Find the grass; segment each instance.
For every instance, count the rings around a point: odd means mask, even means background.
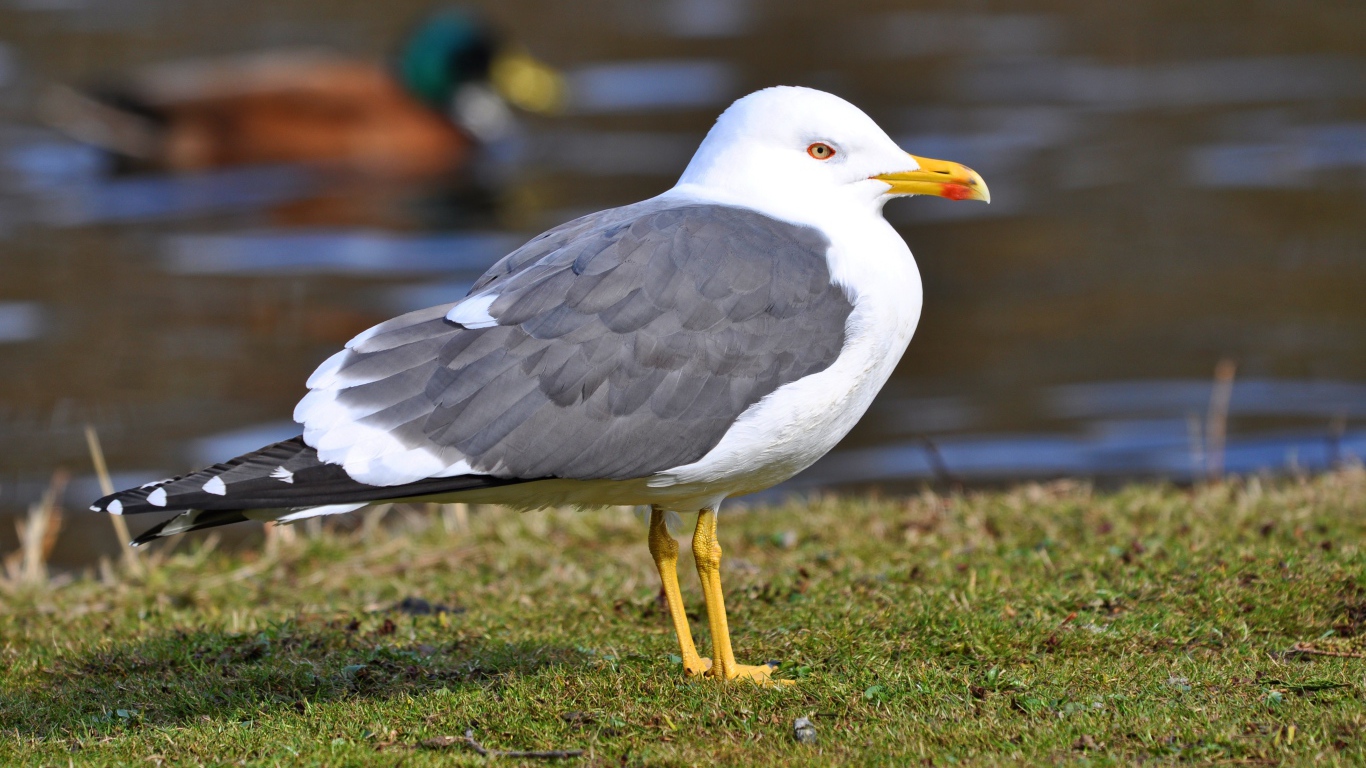
[[[1295,645],[1357,654],[1366,631],[1366,578],[1361,547],[1366,526],[1366,471],[1352,469],[1309,480],[1231,482],[1189,490],[1143,484],[1104,494],[1075,483],[910,499],[828,498],[721,516],[727,599],[740,660],[780,659],[794,686],[764,689],[681,679],[640,521],[624,510],[513,514],[486,507],[471,513],[467,529],[450,532],[436,518],[402,514],[403,524],[271,539],[268,546],[234,554],[215,550],[211,537],[192,538],[139,571],[79,577],[58,586],[7,584],[0,610],[0,765],[476,765],[488,762],[458,739],[443,749],[423,744],[470,731],[491,750],[585,750],[571,765],[1242,764],[1364,764],[1366,755],[1366,659],[1290,652]],[[795,717],[811,717],[818,743],[800,745],[791,737]],[[695,574],[684,572],[685,597],[701,612]],[[694,633],[705,644],[705,621],[694,619]]]

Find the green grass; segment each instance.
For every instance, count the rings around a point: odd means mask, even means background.
[[[583,749],[575,765],[1225,764],[1366,763],[1366,659],[1285,652],[1302,640],[1352,650],[1366,631],[1366,472],[1356,469],[1305,481],[1237,482],[1194,490],[1138,485],[1109,494],[1066,483],[1001,492],[903,499],[831,498],[721,515],[725,581],[736,652],[745,663],[778,658],[795,686],[768,688],[682,680],[640,521],[626,511],[510,513],[482,507],[465,533],[408,523],[364,537],[340,531],[234,554],[215,551],[206,537],[189,539],[144,577],[84,578],[53,588],[5,587],[0,612],[0,764],[477,765],[487,761],[461,744],[437,751],[421,742],[470,730],[491,750]],[[682,578],[700,645],[707,641],[696,577],[688,566]],[[393,608],[408,596],[459,608],[451,613],[415,616]],[[814,719],[818,743],[796,744],[791,725],[801,715]]]

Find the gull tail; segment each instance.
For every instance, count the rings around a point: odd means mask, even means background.
[[[513,484],[526,481],[475,475],[429,478],[398,486],[376,486],[354,481],[340,465],[324,463],[299,436],[189,474],[114,493],[98,500],[90,509],[121,515],[174,511],[181,512],[137,537],[132,543],[137,546],[157,538],[254,519],[291,522],[308,517],[349,512],[371,502],[409,499]]]

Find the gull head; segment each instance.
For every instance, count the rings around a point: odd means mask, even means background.
[[[908,195],[932,195],[958,200],[990,200],[986,184],[976,172],[956,163],[920,157],[905,152],[862,110],[834,95],[810,88],[782,86],[764,89],[739,99],[720,115],[679,180],[680,185],[767,207],[787,208],[814,204],[863,207],[878,210],[889,198]]]

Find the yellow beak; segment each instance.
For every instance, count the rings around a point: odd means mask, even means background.
[[[933,195],[955,200],[979,200],[990,203],[990,195],[987,185],[978,173],[961,164],[911,155],[918,165],[920,170],[882,174],[871,177],[889,184],[891,194],[904,195]]]

